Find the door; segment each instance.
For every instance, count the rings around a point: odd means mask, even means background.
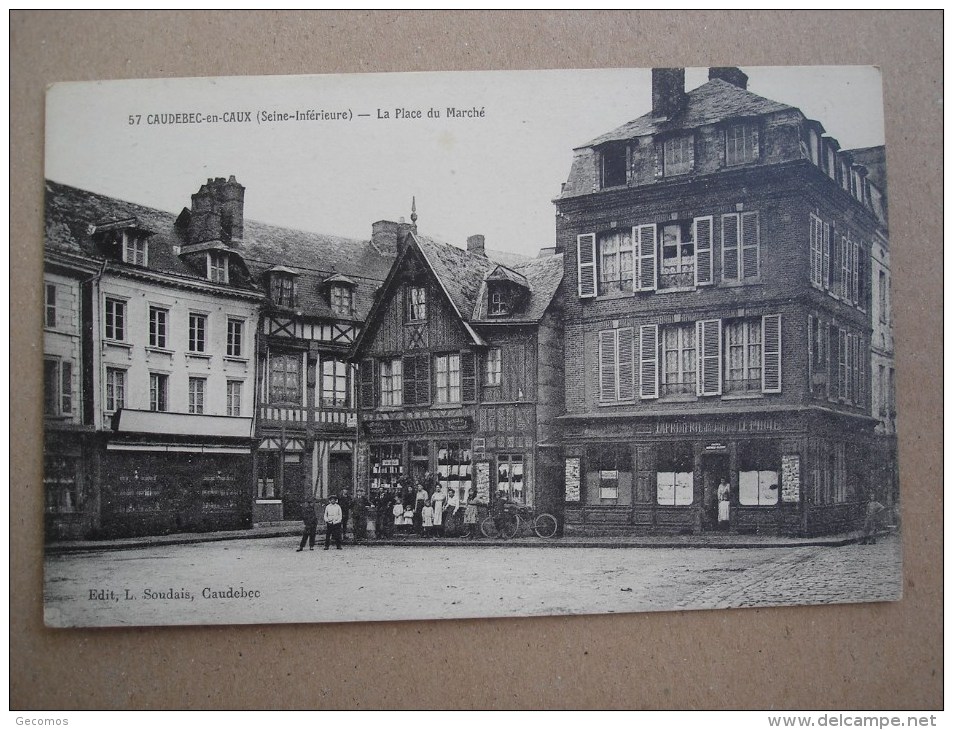
[[[329,470],[330,494],[336,494],[345,489],[352,490],[352,456],[348,453],[332,453],[329,457]]]
[[[416,481],[423,484],[425,477],[430,470],[430,464],[428,442],[413,442],[409,444],[410,475]]]
[[[704,454],[702,458],[702,507],[703,511],[702,520],[702,530],[716,530],[718,526],[717,513],[718,509],[717,490],[721,478],[729,479],[729,459],[728,454]]]

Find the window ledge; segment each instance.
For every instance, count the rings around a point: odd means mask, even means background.
[[[725,394],[722,396],[722,400],[752,400],[765,398],[763,393],[741,393],[739,394]]]
[[[719,284],[720,287],[725,288],[734,288],[752,285],[762,284],[763,282],[760,276],[741,280],[728,280],[722,279]]]
[[[213,356],[209,353],[201,352],[187,352],[186,356],[190,358],[202,359],[207,360],[211,360]]]
[[[237,363],[242,364],[248,364],[250,358],[225,355],[223,357],[224,361]]]
[[[634,405],[640,402],[640,400],[630,399],[632,400],[608,401],[601,401],[597,403],[597,407],[629,406]],[[648,400],[658,400],[653,398]]]
[[[660,288],[655,291],[658,293],[677,293],[694,292],[698,290],[696,286],[690,287],[682,287]]]
[[[432,404],[430,407],[431,410],[455,410],[460,409],[467,405],[473,405],[460,402],[452,402],[450,403],[446,403]]]
[[[256,504],[281,504],[284,502],[280,499],[262,499],[256,498]]]
[[[103,342],[104,345],[116,347],[130,350],[133,348],[133,344],[129,342],[109,339],[104,339]]]
[[[694,402],[698,400],[699,396],[696,394],[684,394],[680,395],[676,395],[660,396],[656,402],[663,403]]]
[[[607,301],[626,298],[631,298],[634,294],[640,292],[631,292],[619,291],[606,294],[602,294],[595,297],[596,301]]]
[[[174,350],[158,347],[148,346],[145,348],[147,352],[151,352],[168,355],[170,356],[174,355]]]

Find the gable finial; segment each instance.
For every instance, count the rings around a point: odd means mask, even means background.
[[[412,224],[416,224],[418,217],[416,211],[416,207],[415,196],[412,196],[412,211],[410,216]]]

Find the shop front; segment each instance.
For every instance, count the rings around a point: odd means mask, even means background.
[[[624,423],[567,423],[565,455],[565,529],[567,534],[702,534],[728,531],[741,534],[821,534],[851,529],[859,524],[868,448],[866,436],[850,423],[836,423],[809,413],[788,413],[781,415],[656,419],[629,419]],[[719,484],[727,482],[728,512],[719,516]]]

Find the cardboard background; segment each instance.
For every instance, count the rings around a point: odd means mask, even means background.
[[[15,709],[352,708],[807,708],[942,708],[942,339],[941,326],[942,12],[618,12],[152,12],[37,12],[11,11],[11,373],[10,706]],[[42,624],[41,303],[44,87],[54,81],[124,78],[380,71],[739,65],[853,64],[879,64],[884,72],[900,434],[905,584],[903,601],[896,603],[625,615],[366,624],[75,630],[46,630]],[[434,689],[440,676],[455,678],[453,691]]]

